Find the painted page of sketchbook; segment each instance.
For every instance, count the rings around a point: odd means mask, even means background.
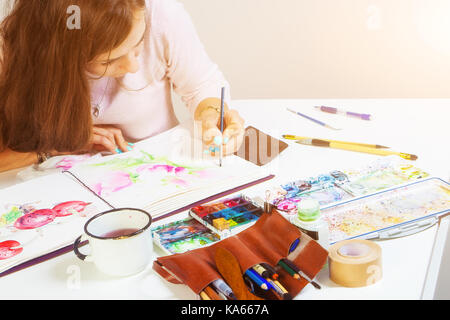
[[[260,179],[268,175],[264,170],[255,165],[236,156],[231,156],[226,158],[222,167],[219,167],[217,160],[195,160],[177,155],[168,157],[167,145],[155,144],[145,146],[146,150],[138,149],[125,154],[110,156],[74,167],[70,171],[92,190],[114,207],[135,207],[145,209],[154,217],[177,209],[208,197]]]
[[[110,209],[107,205],[69,176],[59,173],[38,178],[4,189],[0,190],[0,273],[14,266],[71,244],[77,237],[83,233],[83,227],[89,218],[96,214]]]

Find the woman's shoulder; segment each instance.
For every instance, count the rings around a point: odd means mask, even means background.
[[[148,13],[149,18],[151,19],[152,25],[156,26],[162,25],[163,27],[167,27],[167,24],[176,23],[177,19],[186,14],[186,11],[183,4],[176,0],[146,0],[146,5]]]

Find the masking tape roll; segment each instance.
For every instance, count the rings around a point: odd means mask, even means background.
[[[339,285],[347,287],[364,287],[378,282],[382,277],[382,262],[381,247],[377,244],[371,241],[365,240],[358,240],[347,240],[339,242],[330,247],[329,252],[329,274],[332,281]]]

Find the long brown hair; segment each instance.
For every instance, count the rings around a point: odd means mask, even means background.
[[[131,31],[135,10],[145,9],[145,0],[16,0],[12,11],[0,25],[1,60],[0,69],[0,151],[6,148],[19,152],[78,151],[86,146],[92,133],[92,123],[89,81],[86,72],[87,64],[100,54],[110,51],[122,44]],[[81,15],[80,28],[69,28],[67,22],[70,16],[68,8],[74,5],[79,7]]]

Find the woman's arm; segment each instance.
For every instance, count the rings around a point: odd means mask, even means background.
[[[37,153],[21,153],[15,152],[9,149],[0,152],[0,173],[3,172],[32,165],[38,162],[38,157]]]
[[[155,14],[160,20],[158,26],[162,30],[156,30],[155,33],[161,33],[167,65],[167,77],[171,80],[175,92],[179,94],[195,119],[202,122],[203,140],[207,147],[213,144],[214,137],[222,138],[225,147],[224,151],[227,155],[236,152],[243,140],[244,133],[244,122],[236,110],[229,110],[227,104],[231,99],[229,85],[220,69],[209,57],[198,35],[189,15],[179,1],[165,1],[161,0]],[[223,137],[219,129],[220,125],[219,120],[220,116],[221,96],[222,87],[225,87],[225,129]]]

